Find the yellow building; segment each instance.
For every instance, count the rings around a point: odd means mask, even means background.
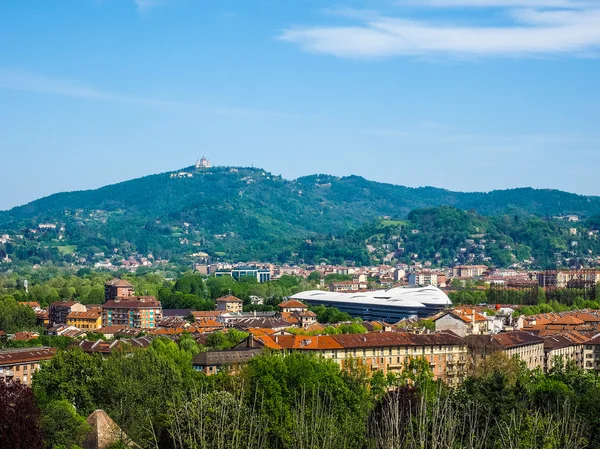
[[[77,327],[78,329],[85,330],[95,330],[101,328],[102,324],[102,320],[101,313],[97,310],[90,310],[83,312],[72,312],[68,314],[66,320],[66,324]]]

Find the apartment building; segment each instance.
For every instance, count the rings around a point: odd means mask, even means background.
[[[408,276],[408,281],[409,285],[426,286],[430,285],[434,286],[438,286],[438,273],[424,271],[422,272],[410,273]]]
[[[42,361],[51,359],[54,355],[57,349],[48,347],[38,347],[34,348],[25,348],[4,350],[0,350],[0,380],[7,383],[13,381],[19,382],[26,385],[31,385],[32,381],[32,376],[40,367]]]
[[[66,318],[66,324],[69,326],[73,326],[79,329],[84,330],[94,330],[99,329],[102,325],[102,315],[99,309],[96,308],[91,310],[87,310],[84,312],[74,311],[68,314]]]
[[[287,300],[277,305],[279,306],[281,312],[290,313],[299,312],[303,312],[308,310],[308,306],[301,301],[290,299],[292,300]]]
[[[465,337],[471,357],[471,361],[473,368],[482,360],[493,353],[500,351],[504,353],[510,358],[517,356],[519,358],[524,361],[528,369],[532,370],[536,368],[540,368],[544,369],[545,365],[544,338],[523,331],[500,333],[492,336],[486,335],[472,335]]]
[[[483,315],[477,312],[473,309],[468,309],[462,308],[449,311],[435,318],[434,321],[436,331],[451,331],[462,337],[469,335],[485,334],[490,332],[490,321]]]
[[[221,297],[216,300],[217,308],[218,311],[235,313],[243,311],[243,301],[237,297],[229,295],[230,296],[225,296]]]
[[[136,297],[110,300],[101,306],[102,312],[102,326],[110,326],[121,325],[136,328],[153,328],[157,327],[157,323],[162,319],[162,308],[161,303],[151,296]]]
[[[329,287],[329,291],[334,292],[348,292],[357,291],[361,288],[358,282],[348,281],[341,281],[339,282],[334,282],[330,283]]]
[[[573,335],[565,334],[556,334],[544,338],[544,351],[545,355],[544,366],[544,372],[547,372],[557,365],[557,363],[561,363],[564,369],[569,362],[573,362],[578,368],[582,368],[584,364],[584,345],[582,339],[577,338],[577,334]]]
[[[483,276],[483,275],[488,269],[488,267],[484,265],[458,265],[452,268],[452,273],[453,277],[466,278],[471,278]]]
[[[84,312],[87,310],[86,306],[74,301],[58,301],[50,304],[49,309],[49,324],[53,326],[59,324],[67,324],[67,316],[72,312]]]
[[[128,281],[120,279],[114,279],[105,283],[105,300],[111,300],[126,297],[134,297],[134,286]]]
[[[414,334],[399,332],[375,332],[363,334],[350,334],[327,336],[307,336],[285,335],[277,336],[267,335],[255,337],[267,347],[277,350],[287,350],[312,351],[343,366],[347,359],[358,359],[372,370],[382,370],[384,374],[391,372],[401,372],[406,362],[414,358],[421,357],[428,360],[435,379],[441,379],[451,385],[460,384],[466,375],[467,359],[467,346],[464,340],[452,333]]]

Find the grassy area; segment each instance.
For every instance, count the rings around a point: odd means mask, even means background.
[[[215,252],[215,255],[220,257],[224,257],[226,254],[226,252]]]
[[[63,255],[73,254],[76,251],[77,247],[76,245],[66,245],[62,246],[57,246],[58,251]]]
[[[406,221],[402,220],[396,220],[384,219],[380,221],[383,226],[395,226],[406,225],[407,223]]]

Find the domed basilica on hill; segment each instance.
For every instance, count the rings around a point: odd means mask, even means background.
[[[198,169],[203,168],[210,168],[211,166],[210,161],[206,158],[203,155],[202,158],[196,161],[195,167]]]

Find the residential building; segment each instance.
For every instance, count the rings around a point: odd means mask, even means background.
[[[120,279],[113,279],[105,284],[105,300],[113,300],[118,298],[129,297],[134,296],[134,288],[132,284],[128,281]]]
[[[444,313],[434,318],[435,330],[438,331],[451,331],[462,337],[475,334],[484,334],[490,331],[488,319],[483,315],[477,312],[473,309],[456,309]]]
[[[544,338],[544,351],[545,355],[544,366],[544,372],[547,372],[553,368],[556,364],[560,362],[562,368],[565,368],[569,362],[574,362],[579,369],[583,367],[584,346],[583,343],[572,338],[567,334],[558,334],[550,336]]]
[[[149,296],[147,297],[134,297],[130,298],[109,300],[101,306],[102,310],[102,322],[103,326],[107,326],[122,325],[135,328],[155,328],[157,324],[162,318],[162,304],[153,297]]]
[[[308,306],[301,301],[290,299],[292,300],[287,300],[279,304],[278,306],[282,312],[287,312],[291,313],[298,312],[303,312],[307,310]]]
[[[464,340],[454,334],[445,332],[430,334],[414,334],[402,332],[373,332],[364,334],[350,334],[327,336],[308,336],[284,335],[280,336],[264,335],[256,338],[271,349],[288,350],[313,351],[326,358],[330,358],[342,366],[351,358],[359,360],[372,370],[382,370],[384,374],[391,372],[400,372],[404,369],[405,363],[414,358],[421,357],[428,361],[435,379],[441,379],[454,386],[459,383],[465,378],[468,358],[467,346]]]
[[[360,286],[359,283],[351,281],[341,281],[339,282],[334,282],[330,283],[329,287],[329,291],[334,292],[347,292],[358,291]]]
[[[52,325],[62,324],[66,324],[67,320],[67,317],[70,313],[75,311],[80,312],[84,312],[87,310],[86,306],[74,301],[57,301],[50,304],[49,309],[49,324]]]
[[[408,277],[408,281],[409,285],[423,286],[427,286],[429,285],[438,287],[438,277],[437,273],[425,271],[422,272],[409,273]]]
[[[247,362],[261,353],[265,345],[255,339],[250,336],[232,349],[228,350],[210,351],[200,352],[193,358],[192,363],[194,370],[202,372],[207,375],[212,375],[217,373],[225,368],[230,372],[234,372]]]
[[[484,335],[472,335],[465,337],[468,345],[472,364],[475,369],[477,364],[491,354],[499,351],[504,353],[510,358],[517,357],[524,361],[528,369],[532,370],[536,368],[544,369],[545,365],[544,339],[540,337],[524,331],[516,331],[512,332],[500,333],[492,336]]]
[[[466,278],[471,278],[483,276],[488,269],[488,267],[484,265],[458,265],[452,268],[452,273],[453,277]]]
[[[221,297],[216,300],[217,308],[218,311],[235,313],[238,312],[242,312],[243,308],[243,301],[235,296],[230,295]]]
[[[77,328],[83,330],[94,330],[99,329],[102,325],[102,316],[100,310],[94,309],[96,310],[87,310],[83,312],[74,311],[68,314],[66,318],[66,324]]]
[[[304,328],[306,328],[316,323],[317,321],[317,317],[316,313],[307,310],[307,311],[298,313],[298,316],[300,320],[300,325]]]
[[[42,361],[51,359],[54,355],[57,349],[46,347],[37,347],[35,348],[25,348],[4,350],[0,350],[0,381],[7,382],[16,381],[27,385],[31,385],[32,377],[33,373],[39,370]]]

